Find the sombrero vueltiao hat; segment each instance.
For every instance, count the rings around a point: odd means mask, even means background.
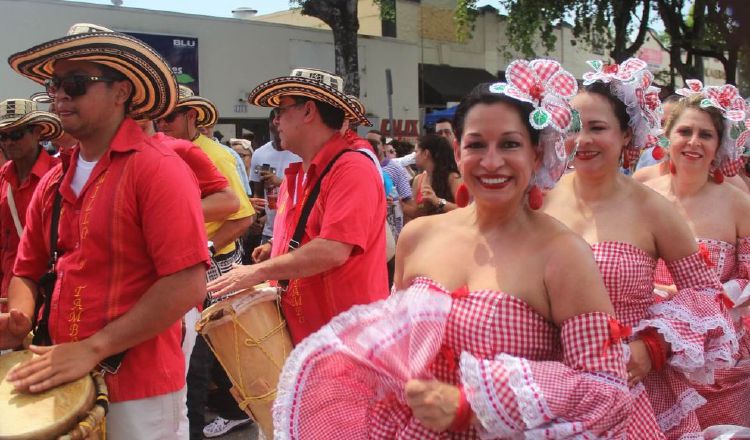
[[[196,110],[197,114],[196,123],[197,127],[202,127],[214,125],[218,120],[218,111],[215,105],[208,99],[195,95],[191,89],[183,85],[179,85],[179,99],[175,109],[182,108],[190,108]]]
[[[368,126],[372,126],[371,122],[366,118],[363,105],[357,100],[346,94],[343,89],[343,79],[326,71],[306,68],[298,68],[293,70],[289,76],[278,77],[262,83],[249,93],[248,100],[251,104],[264,107],[279,107],[281,96],[303,96],[329,104],[344,111],[346,119]]]
[[[63,132],[60,119],[54,114],[44,111],[38,110],[36,102],[30,100],[16,98],[18,99],[10,99],[0,102],[0,131],[11,131],[25,126],[34,125],[41,127],[41,136],[40,140],[44,141],[58,138]]]
[[[67,36],[46,42],[10,56],[8,60],[11,68],[20,74],[40,84],[54,75],[54,63],[59,60],[87,61],[107,66],[121,73],[132,82],[134,88],[131,105],[127,112],[132,118],[157,119],[171,112],[178,98],[177,82],[168,63],[152,48],[136,38],[97,25],[85,24],[75,24],[70,29]]]
[[[50,104],[54,101],[52,97],[45,91],[40,91],[42,92],[37,92],[31,95],[29,99],[34,102],[38,104]]]
[[[359,98],[353,95],[347,95],[355,104],[358,108],[359,112],[363,115],[367,113],[364,105]],[[352,120],[352,122],[363,125],[368,126],[372,126],[372,123],[365,117],[364,121],[360,120]]]

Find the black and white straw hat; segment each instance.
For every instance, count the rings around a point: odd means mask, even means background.
[[[37,103],[31,100],[17,98],[15,99],[10,99],[0,102],[0,131],[10,131],[30,125],[35,125],[41,127],[41,141],[55,139],[61,135],[63,131],[60,119],[54,114],[44,111],[38,110]]]
[[[298,68],[293,70],[289,76],[278,77],[264,82],[257,86],[248,96],[248,101],[254,105],[266,107],[279,107],[281,96],[305,96],[331,105],[344,111],[346,118],[361,125],[372,126],[371,122],[365,117],[363,105],[344,92],[344,83],[342,78],[326,71],[306,68]]]
[[[87,61],[107,66],[121,73],[132,82],[134,89],[129,115],[137,119],[157,119],[171,112],[176,104],[178,97],[178,85],[170,67],[163,57],[152,48],[134,37],[105,28],[101,26],[83,23],[72,25],[67,36],[50,41],[11,55],[8,60],[11,68],[20,74],[40,84],[54,75],[54,63],[59,60]]]

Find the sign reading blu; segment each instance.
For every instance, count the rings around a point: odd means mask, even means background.
[[[158,53],[164,57],[171,67],[177,79],[178,83],[189,87],[195,94],[199,94],[199,73],[198,50],[198,39],[193,37],[125,32],[128,34],[141,40],[155,49]]]

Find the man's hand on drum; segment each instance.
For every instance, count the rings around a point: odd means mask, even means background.
[[[253,265],[235,265],[233,269],[220,277],[208,283],[207,288],[213,298],[217,298],[232,292],[250,288],[267,280],[258,276],[257,266]]]
[[[35,393],[42,392],[60,385],[80,378],[91,372],[100,360],[95,351],[87,342],[87,340],[50,346],[30,346],[29,349],[36,354],[32,359],[11,369],[6,378],[17,390]]]
[[[11,349],[20,346],[26,336],[31,331],[32,325],[30,318],[22,312],[11,308],[10,313],[0,313],[0,349]]]
[[[410,380],[405,386],[406,400],[407,404],[411,409],[415,418],[428,428],[438,432],[444,432],[450,427],[456,415],[459,406],[460,394],[459,388],[448,384],[437,381]]]

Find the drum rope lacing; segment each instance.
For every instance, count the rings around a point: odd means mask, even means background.
[[[263,343],[269,338],[280,332],[286,326],[286,322],[283,317],[278,299],[275,300],[279,324],[264,335],[260,339],[256,339],[251,336],[249,331],[238,321],[236,311],[231,307],[226,311],[230,314],[233,325],[235,345],[235,360],[237,366],[241,364],[239,345],[240,339],[238,327],[245,335],[244,345],[248,347],[254,347],[260,350],[273,365],[281,371],[283,365],[279,365],[270,353],[264,348]],[[243,399],[238,404],[241,410],[246,411],[251,402],[266,399],[270,397],[275,397],[277,391],[275,388],[264,394],[257,396],[253,396],[247,395],[245,388],[245,381],[242,368],[238,368],[239,376],[239,396]],[[216,356],[223,369],[227,372],[231,370],[221,361],[220,356]],[[209,345],[213,351],[213,347],[209,340]],[[283,353],[285,358],[288,353]]]

